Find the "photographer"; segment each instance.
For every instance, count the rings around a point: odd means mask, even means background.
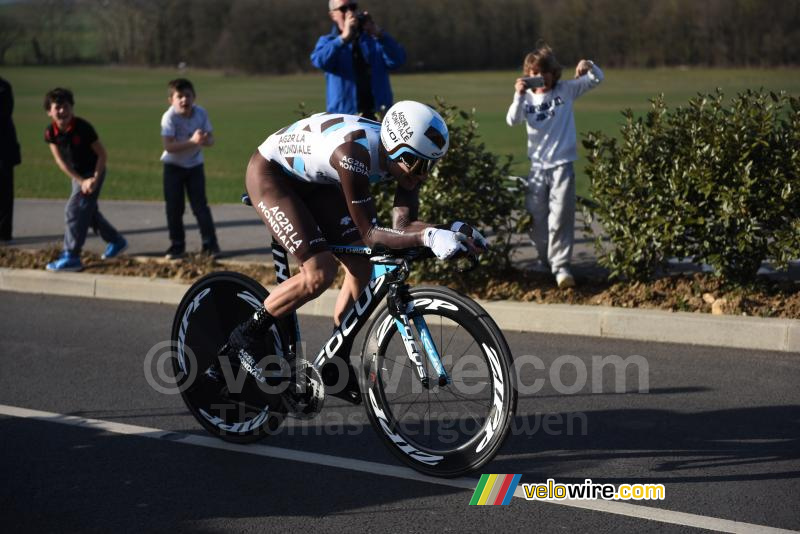
[[[357,114],[373,120],[378,112],[392,106],[393,98],[388,71],[398,68],[405,62],[406,56],[404,48],[378,26],[367,11],[359,11],[358,4],[349,0],[329,0],[329,14],[334,24],[331,33],[320,37],[311,56],[312,65],[326,72],[326,111],[334,113]]]
[[[574,287],[575,281],[570,266],[574,241],[575,179],[573,163],[577,158],[577,138],[573,113],[573,102],[583,94],[599,85],[604,78],[603,71],[590,60],[580,60],[576,67],[574,80],[561,80],[562,68],[550,47],[543,43],[524,58],[523,78],[517,78],[514,85],[514,98],[507,112],[506,121],[509,126],[525,123],[528,137],[528,154],[531,164],[525,201],[526,208],[534,220],[531,235],[542,267],[547,267],[554,275],[559,288]]]

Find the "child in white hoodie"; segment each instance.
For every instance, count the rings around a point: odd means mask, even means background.
[[[560,288],[575,286],[575,281],[570,269],[570,264],[574,242],[575,178],[573,163],[577,158],[577,139],[573,111],[573,101],[587,91],[597,86],[603,79],[603,72],[591,61],[583,59],[577,63],[574,80],[560,80],[562,69],[549,46],[543,45],[525,57],[523,71],[526,77],[542,77],[535,81],[525,78],[517,78],[514,99],[508,110],[506,120],[510,127],[525,121],[528,137],[528,153],[531,163],[526,200],[526,208],[533,218],[532,240],[537,249],[540,261],[549,266]]]

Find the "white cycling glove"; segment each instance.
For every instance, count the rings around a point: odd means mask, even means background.
[[[449,259],[459,252],[466,252],[467,248],[463,242],[466,238],[463,234],[448,230],[429,227],[424,230],[423,237],[423,242],[425,246],[431,249],[438,259],[442,260]]]
[[[461,221],[457,221],[451,224],[450,230],[454,232],[460,233],[472,239],[476,245],[484,250],[488,250],[488,242],[480,232],[470,225]]]

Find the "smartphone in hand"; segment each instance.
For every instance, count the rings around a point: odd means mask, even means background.
[[[544,80],[542,76],[533,76],[529,77],[523,77],[522,80],[526,87],[526,88],[533,89],[543,87],[545,86]]]

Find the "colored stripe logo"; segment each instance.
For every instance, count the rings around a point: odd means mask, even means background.
[[[469,505],[509,505],[521,477],[521,474],[483,474],[470,501]]]

